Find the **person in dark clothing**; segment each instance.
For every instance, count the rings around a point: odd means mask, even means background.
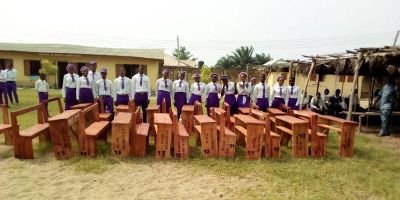
[[[343,99],[340,95],[341,91],[342,90],[338,89],[335,91],[335,95],[331,96],[329,99],[329,101],[328,114],[331,115],[338,117],[340,116],[340,112],[341,112],[346,109],[346,107],[345,103]]]

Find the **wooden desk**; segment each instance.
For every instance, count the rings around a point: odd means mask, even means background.
[[[320,132],[324,132],[328,133],[330,131],[328,130],[333,130],[337,132],[340,136],[340,140],[339,155],[345,157],[351,157],[353,153],[353,149],[355,134],[356,129],[358,125],[358,123],[351,121],[339,118],[333,116],[323,115],[319,115],[318,118],[318,128]]]
[[[120,112],[129,112],[129,106],[127,105],[119,105],[115,107],[116,111],[116,115],[117,114]]]
[[[77,104],[75,105],[70,107],[71,110],[76,109],[82,110],[92,105],[91,103],[79,103],[81,104]]]
[[[147,114],[147,121],[150,125],[149,130],[149,134],[155,136],[154,118],[154,114],[160,112],[160,106],[158,105],[154,105],[156,106],[149,106],[146,108]]]
[[[184,105],[182,109],[182,123],[189,134],[190,136],[192,133],[194,122],[194,105]]]
[[[53,148],[54,155],[58,160],[63,159],[67,159],[71,158],[73,154],[72,147],[71,139],[69,134],[73,127],[78,131],[79,119],[79,114],[80,110],[74,109],[76,110],[67,110],[62,113],[52,117],[48,119],[48,120]]]
[[[288,144],[288,140],[291,136],[292,144],[292,156],[295,157],[307,157],[308,155],[308,122],[294,117],[285,115],[286,116],[277,116],[276,119],[276,127],[277,133],[281,135],[283,143],[284,144]]]
[[[275,126],[276,116],[279,116],[286,115],[288,114],[278,109],[274,108],[268,108],[267,111],[269,115],[270,119],[270,126],[271,130],[276,132]]]
[[[246,147],[245,155],[245,159],[261,159],[262,149],[262,138],[264,135],[264,122],[253,117],[249,115],[235,115],[235,134],[238,135],[238,144]],[[242,127],[246,130],[240,129],[240,130],[237,128]]]
[[[239,114],[248,115],[250,112],[250,108],[246,107],[240,107],[242,108],[238,108],[238,110]]]
[[[196,131],[200,137],[199,137],[201,141],[202,147],[202,154],[205,158],[212,157],[218,157],[218,153],[217,126],[216,121],[214,120],[210,117],[206,115],[196,115],[194,116],[195,122],[195,127]]]
[[[129,157],[131,149],[130,148],[130,131],[129,133],[132,123],[132,113],[122,112],[115,116],[114,119],[111,124],[112,124],[111,146],[111,151],[113,155],[125,157]]]
[[[169,159],[170,157],[170,152],[172,136],[172,121],[169,114],[165,113],[155,113],[154,116],[154,121],[157,138],[156,136],[156,156],[155,154],[156,159]]]

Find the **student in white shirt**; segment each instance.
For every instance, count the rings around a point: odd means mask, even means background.
[[[172,97],[171,97],[173,92],[172,87],[172,82],[169,78],[169,71],[168,69],[164,69],[162,72],[162,78],[158,79],[156,82],[156,89],[157,105],[159,105],[161,107],[163,99],[165,99],[166,103],[166,112],[169,113],[169,110],[171,106],[171,101]]]
[[[221,99],[223,95],[224,97],[224,102],[228,103],[231,107],[230,108],[230,114],[232,115],[237,114],[237,104],[235,94],[236,92],[235,83],[230,81],[227,75],[222,75],[221,78],[222,84],[221,95]]]
[[[254,88],[257,83],[257,78],[256,77],[252,77],[250,80],[251,85],[250,98],[250,100],[253,95],[254,89]]]
[[[317,112],[318,113],[323,114],[323,103],[321,98],[321,94],[318,92],[317,91],[316,96],[315,96],[311,99],[310,106],[310,107],[313,112]]]
[[[114,107],[112,93],[113,95],[112,82],[106,78],[107,76],[107,69],[105,68],[100,69],[101,79],[96,82],[96,92],[97,90],[96,98],[98,98],[102,99],[104,106],[104,110],[109,113],[114,113]]]
[[[254,89],[252,99],[253,102],[256,102],[256,104],[259,108],[261,110],[264,112],[266,112],[269,106],[269,101],[270,89],[269,85],[265,83],[266,77],[267,76],[263,73],[260,77],[260,82],[254,86]]]
[[[237,103],[238,108],[245,107],[249,107],[250,103],[251,84],[250,83],[246,81],[248,75],[244,72],[241,72],[239,75],[241,81],[237,83],[236,87],[238,92]]]
[[[205,87],[206,85],[202,82],[200,82],[200,78],[201,78],[199,74],[198,73],[194,73],[192,77],[193,78],[195,82],[191,84],[190,90],[191,94],[191,96],[189,100],[189,104],[192,105],[194,105],[195,101],[202,102],[202,97],[204,93]]]
[[[97,66],[97,62],[93,60],[89,62],[89,70],[88,75],[89,79],[91,79],[93,83],[98,83],[96,82],[102,78],[102,77],[100,73],[98,72],[96,72]]]
[[[186,72],[184,71],[180,71],[179,74],[179,79],[174,81],[173,83],[173,87],[174,105],[177,109],[177,114],[178,120],[179,120],[182,110],[183,105],[187,104],[189,97],[189,83],[184,80],[185,78]]]
[[[17,70],[14,69],[12,65],[8,60],[6,63],[6,81],[8,96],[10,100],[11,103],[13,103],[13,95],[15,99],[15,101],[18,105],[19,101],[19,99],[17,93],[17,87],[16,82]]]
[[[0,104],[6,104],[8,107],[8,97],[6,79],[6,70],[3,69],[3,66],[0,66],[1,67],[0,70]]]
[[[151,91],[150,88],[150,81],[148,77],[144,73],[144,65],[140,65],[138,69],[138,73],[133,76],[131,81],[132,83],[131,92],[132,90],[132,96],[134,102],[136,106],[141,106],[142,108],[142,118],[143,122],[147,122],[147,112],[146,110],[150,102]]]
[[[79,78],[79,76],[75,73],[74,72],[76,66],[74,64],[70,63],[69,63],[66,68],[66,69],[68,73],[64,75],[63,80],[62,91],[62,95],[64,99],[65,103],[65,110],[69,110],[71,106],[76,105],[78,102],[76,96],[76,90],[77,82]]]
[[[43,73],[40,74],[40,79],[35,82],[35,89],[38,93],[39,101],[39,103],[44,100],[47,100],[48,98],[48,94],[49,86],[46,79],[46,75]],[[46,103],[45,107],[46,111],[48,111],[48,107]]]
[[[121,105],[128,105],[129,101],[131,98],[131,80],[127,77],[124,75],[126,74],[124,66],[119,68],[119,72],[120,76],[118,78],[114,79],[113,88],[114,93],[113,95],[115,103],[116,106]]]
[[[287,86],[287,99],[286,104],[292,109],[296,110],[298,109],[297,105],[299,100],[300,93],[300,89],[299,86],[294,85],[295,83],[295,78],[293,77],[292,76],[289,80],[289,86]]]
[[[270,102],[270,106],[273,108],[279,108],[281,104],[285,104],[286,99],[287,95],[287,88],[283,85],[284,83],[284,78],[282,77],[278,77],[277,81],[279,81],[273,86],[272,90],[271,99],[272,105]]]
[[[82,76],[77,80],[76,93],[77,100],[81,103],[94,103],[94,97],[96,93],[95,89],[94,84],[90,78],[89,80],[88,74],[89,68],[87,67],[82,67],[81,70]]]
[[[206,103],[207,113],[210,117],[210,108],[213,107],[219,107],[219,99],[218,95],[221,91],[221,85],[218,83],[215,82],[218,80],[218,76],[216,73],[212,73],[210,76],[211,78],[211,82],[206,85],[205,90]]]

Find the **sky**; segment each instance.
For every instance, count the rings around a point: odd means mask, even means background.
[[[37,0],[33,1],[11,0],[0,0],[0,42],[49,43],[73,44],[104,47],[135,48],[164,48],[165,52],[171,54],[173,49],[177,47],[177,36],[179,35],[180,45],[185,47],[198,59],[211,66],[215,64],[220,57],[227,55],[240,46],[253,45],[256,53],[262,53],[270,54],[275,60],[280,58],[289,59],[306,59],[301,55],[319,55],[344,52],[345,50],[363,47],[375,47],[393,44],[396,33],[400,28],[400,0],[394,0],[275,0],[168,0],[143,0],[139,1],[133,0],[94,1],[90,0]]]

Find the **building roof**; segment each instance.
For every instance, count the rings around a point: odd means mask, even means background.
[[[177,67],[178,65],[178,59],[170,55],[166,54],[164,54],[164,66],[167,67]],[[194,68],[198,66],[197,65],[196,60],[189,59],[187,60],[180,60],[180,66],[183,67],[190,67]]]
[[[136,49],[114,48],[94,47],[77,45],[65,44],[48,44],[26,43],[0,43],[0,51],[11,51],[22,52],[45,53],[51,53],[70,54],[93,55],[117,56],[142,58],[162,60],[164,59],[164,49]]]

